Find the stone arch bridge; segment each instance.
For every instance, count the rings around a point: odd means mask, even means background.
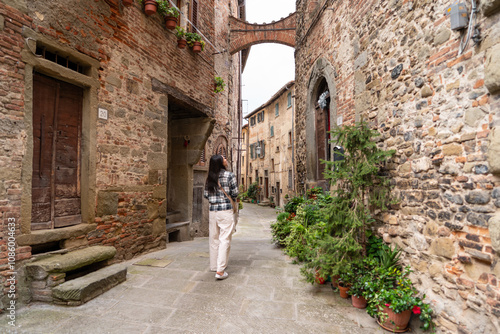
[[[247,48],[253,45],[264,43],[277,43],[286,45],[294,48],[295,46],[296,13],[289,14],[289,16],[278,21],[267,24],[252,24],[233,17],[230,18],[230,55]]]

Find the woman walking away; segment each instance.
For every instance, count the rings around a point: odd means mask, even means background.
[[[220,155],[213,155],[210,160],[208,175],[205,186],[204,197],[207,198],[210,204],[209,211],[209,239],[210,261],[210,270],[216,272],[215,278],[221,280],[227,278],[228,274],[225,270],[227,266],[234,224],[232,204],[229,195],[232,200],[236,200],[238,193],[238,189],[236,179],[233,173],[226,170],[228,163],[226,159]]]

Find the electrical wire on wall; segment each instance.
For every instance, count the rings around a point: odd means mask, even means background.
[[[480,39],[479,35],[479,31],[477,30],[475,22],[476,18],[476,13],[478,12],[476,2],[475,0],[471,0],[472,7],[471,10],[470,21],[468,26],[466,35],[463,36],[460,42],[459,50],[458,55],[461,55],[464,51],[467,46],[469,41],[471,37],[472,32],[474,29],[474,36],[472,36],[473,39],[476,44]],[[465,43],[464,41],[465,38]]]

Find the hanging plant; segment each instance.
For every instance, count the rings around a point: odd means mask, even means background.
[[[165,19],[166,28],[170,30],[172,30],[176,27],[178,18],[180,14],[179,10],[175,7],[169,5],[169,1],[167,0],[158,0],[158,10],[159,14],[163,16]]]
[[[226,85],[221,77],[217,77],[217,75],[214,79],[214,92],[217,93],[223,92]]]
[[[186,47],[187,43],[187,41],[185,37],[186,36],[186,32],[185,29],[179,26],[177,26],[175,27],[175,31],[174,33],[178,40],[178,46],[180,49],[184,49]]]
[[[146,15],[150,16],[156,13],[158,8],[158,4],[156,0],[144,0],[144,4],[145,8],[144,8]],[[139,2],[142,3],[142,0]]]
[[[196,33],[188,32],[186,35],[187,44],[192,48],[193,52],[198,53],[204,50],[205,46],[205,42],[203,41],[202,40],[200,35]]]

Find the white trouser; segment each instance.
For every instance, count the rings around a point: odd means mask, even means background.
[[[219,272],[223,272],[227,266],[231,243],[233,228],[234,230],[234,219],[232,210],[226,210],[224,211],[209,211],[209,239],[210,261],[210,269]]]

